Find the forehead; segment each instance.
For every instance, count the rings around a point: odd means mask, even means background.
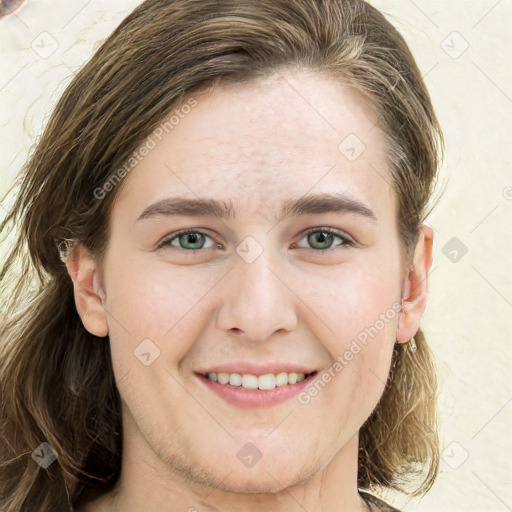
[[[299,197],[308,193],[328,193],[339,191],[372,203],[376,210],[385,209],[393,202],[388,174],[385,165],[385,141],[372,108],[355,92],[315,72],[300,70],[279,71],[252,83],[224,85],[210,92],[193,96],[190,108],[175,111],[172,125],[164,121],[150,137],[155,145],[128,176],[120,197],[138,203],[139,214],[148,203],[171,196],[217,198],[229,202],[235,210],[254,214],[263,211],[278,210],[284,199]]]

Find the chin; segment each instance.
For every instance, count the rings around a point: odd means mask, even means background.
[[[271,494],[280,492],[285,489],[307,480],[313,472],[308,472],[304,465],[296,461],[292,462],[288,461],[284,464],[277,464],[265,465],[260,462],[250,468],[246,468],[242,464],[232,467],[226,468],[230,475],[217,486],[229,492],[252,494]],[[290,472],[290,468],[296,469]]]
[[[288,474],[284,480],[281,473],[277,472],[275,474],[269,471],[269,473],[253,476],[249,473],[242,478],[232,474],[217,487],[226,491],[242,494],[252,494],[256,495],[261,494],[275,494],[289,487],[295,483]]]

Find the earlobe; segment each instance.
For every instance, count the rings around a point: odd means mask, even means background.
[[[85,328],[92,334],[101,337],[107,336],[108,332],[108,326],[106,313],[103,304],[105,300],[105,293],[101,285],[99,275],[99,270],[92,256],[83,245],[79,244],[72,247],[66,260],[66,267],[73,282],[75,303],[79,315]]]
[[[428,288],[428,275],[432,262],[432,252],[434,232],[429,226],[421,225],[420,231],[412,265],[404,279],[402,287],[402,306],[396,338],[398,343],[403,343],[407,342],[415,335],[418,330],[420,325],[420,321],[426,307]]]

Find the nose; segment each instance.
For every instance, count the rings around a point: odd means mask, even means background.
[[[246,262],[242,257],[236,257],[234,268],[227,274],[222,291],[223,295],[222,303],[218,316],[218,326],[225,332],[239,336],[244,335],[250,340],[256,342],[264,341],[277,332],[285,333],[295,330],[297,324],[296,305],[297,298],[286,276],[283,266],[277,262],[277,258],[272,258],[267,249],[258,258],[250,263]]]

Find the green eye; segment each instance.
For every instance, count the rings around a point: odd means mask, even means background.
[[[307,241],[310,246],[304,248],[311,248],[320,251],[330,251],[343,246],[353,246],[354,244],[352,240],[346,236],[326,228],[315,228],[310,230],[305,234],[304,238],[307,238]],[[333,243],[336,238],[343,241],[333,247]],[[303,248],[298,246],[296,247]]]
[[[163,240],[158,246],[159,249],[167,246],[171,246],[179,249],[183,249],[189,251],[204,249],[205,239],[213,240],[207,235],[198,231],[190,230],[177,233]],[[216,243],[214,243],[209,247],[214,247]],[[177,239],[177,244],[173,243]]]
[[[324,249],[328,249],[332,245],[335,235],[330,233],[322,232],[315,232],[307,236],[308,240],[308,243],[313,244],[313,245],[318,243],[320,246],[315,248]]]

